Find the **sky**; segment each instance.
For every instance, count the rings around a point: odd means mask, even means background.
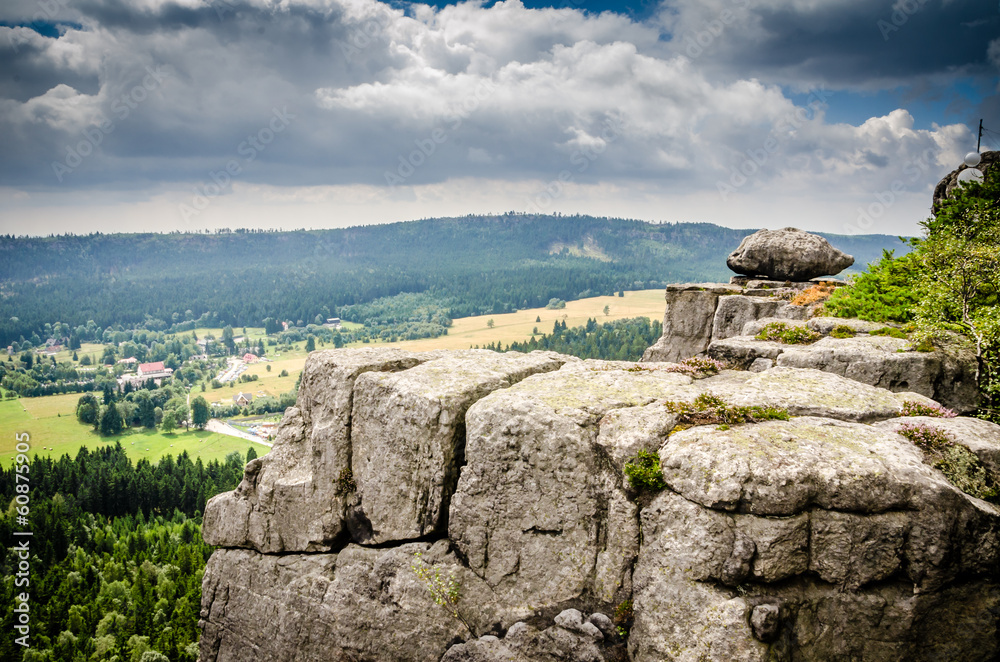
[[[621,3],[592,0],[420,3],[366,0],[5,0],[0,7],[0,234],[199,231],[220,228],[326,228],[468,214],[531,213],[589,214],[664,222],[710,222],[734,228],[786,227],[837,233],[917,234],[929,211],[933,186],[976,147],[979,119],[984,121],[983,149],[1000,149],[1000,6],[996,0],[670,0]]]

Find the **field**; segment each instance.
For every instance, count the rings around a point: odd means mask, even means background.
[[[479,316],[455,319],[447,335],[441,337],[391,343],[351,343],[351,347],[388,346],[420,351],[439,349],[466,349],[499,341],[506,345],[512,342],[529,340],[535,327],[540,334],[551,333],[555,322],[565,320],[569,327],[584,325],[590,317],[600,322],[645,316],[653,320],[661,320],[665,304],[662,289],[625,292],[625,297],[610,296],[598,297],[569,302],[564,309],[549,310],[544,308],[530,309],[508,314]],[[259,375],[259,381],[241,384],[227,385],[219,389],[208,388],[204,393],[193,391],[192,395],[201,395],[211,402],[232,402],[232,396],[241,391],[253,393],[255,397],[265,395],[279,395],[292,389],[304,365],[307,354],[302,340],[292,350],[277,354],[267,354],[272,360],[270,373],[266,368],[267,362],[249,366],[245,374]],[[278,377],[282,370],[287,370],[288,376]],[[246,329],[252,339],[255,329]],[[491,318],[495,323],[491,329],[487,323]],[[603,313],[605,305],[609,308],[609,316]],[[330,348],[318,344],[317,349]],[[199,330],[199,337],[205,331]]]
[[[506,345],[512,342],[529,340],[535,327],[541,335],[551,333],[556,321],[565,321],[568,327],[585,325],[589,318],[595,318],[599,323],[620,319],[646,316],[652,320],[662,320],[665,306],[663,289],[625,292],[625,297],[609,296],[597,297],[568,302],[565,309],[530,309],[502,315],[488,315],[455,319],[447,335],[437,338],[398,342],[391,346],[414,350],[449,349],[465,349],[477,345],[481,346],[498,341]],[[609,307],[609,316],[603,313],[605,306]],[[487,325],[490,319],[495,323],[492,329]]]
[[[81,424],[75,418],[74,411],[79,394],[63,395],[0,401],[0,463],[5,464],[15,455],[15,434],[26,432],[30,435],[31,455],[48,455],[58,457],[65,453],[75,457],[79,447],[86,445],[91,450],[120,440],[131,460],[136,461],[142,458],[155,462],[162,456],[170,454],[175,456],[186,449],[193,459],[200,458],[206,463],[213,459],[222,460],[229,452],[237,451],[244,455],[251,442],[235,437],[204,431],[192,431],[167,434],[157,431],[138,430],[114,437],[102,438],[89,427]],[[270,449],[260,444],[253,444],[258,455],[264,455]]]
[[[200,457],[205,461],[223,458],[233,450],[245,454],[250,441],[206,431],[179,432],[167,435],[159,431],[132,431],[121,436],[104,439],[76,420],[74,410],[80,394],[61,395],[0,401],[0,463],[8,461],[14,455],[15,433],[28,432],[31,436],[32,453],[61,456],[64,452],[74,456],[81,445],[92,449],[119,440],[133,461],[144,458],[154,461],[167,453],[176,455],[185,449],[194,458]],[[643,316],[659,320],[664,310],[663,289],[625,292],[625,297],[607,296],[568,302],[565,309],[531,309],[508,314],[479,316],[455,319],[448,335],[437,338],[393,343],[371,343],[367,346],[391,346],[417,351],[440,349],[464,349],[499,341],[506,345],[512,342],[528,340],[536,326],[539,334],[551,333],[554,323],[565,321],[569,327],[584,325],[589,317],[601,322]],[[269,361],[250,365],[245,374],[259,375],[259,381],[226,385],[218,389],[207,388],[203,393],[197,385],[191,392],[191,398],[201,395],[211,402],[232,402],[233,395],[241,391],[252,393],[257,397],[267,395],[277,396],[293,389],[307,357],[303,340],[290,349],[276,354],[273,347],[267,347]],[[246,333],[253,343],[263,335],[263,328],[247,328]],[[199,338],[209,334],[221,338],[222,329],[197,329]],[[259,456],[270,450],[261,444],[253,444]],[[243,329],[233,329],[238,336],[243,334]],[[281,370],[287,370],[288,376],[280,377]],[[317,343],[317,349],[330,348]],[[366,346],[363,342],[351,346]],[[607,305],[609,314],[603,314]],[[493,319],[493,328],[487,325]]]

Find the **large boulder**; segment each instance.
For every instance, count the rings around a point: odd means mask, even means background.
[[[354,532],[356,542],[375,544],[414,539],[447,531],[447,513],[465,451],[465,412],[471,405],[497,389],[507,388],[532,374],[556,370],[568,360],[564,355],[539,352],[526,355],[515,352],[499,354],[485,349],[441,358],[402,372],[370,372],[360,376],[355,383],[351,440],[353,478],[356,484],[358,501],[352,508],[352,521],[359,523]]]
[[[750,276],[764,276],[769,279],[783,281],[805,281],[821,276],[833,276],[854,264],[854,258],[831,246],[827,240],[820,236],[789,227],[778,230],[761,230],[744,238],[740,245],[727,259],[727,264],[732,271]]]

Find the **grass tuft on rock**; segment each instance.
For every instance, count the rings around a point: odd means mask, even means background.
[[[834,338],[841,339],[851,338],[856,336],[856,331],[848,325],[838,325],[831,330],[829,335]]]
[[[679,414],[678,428],[683,429],[698,425],[720,425],[721,429],[727,429],[733,425],[771,420],[788,420],[790,417],[787,410],[771,407],[730,405],[717,396],[705,393],[696,397],[693,403],[669,401],[664,406],[671,412]]]
[[[633,488],[639,492],[659,492],[666,488],[666,484],[662,476],[662,472],[659,458],[657,454],[640,449],[635,457],[625,463],[623,469]]]
[[[758,340],[779,342],[783,344],[810,344],[815,342],[821,338],[820,334],[805,327],[797,326],[791,326],[782,322],[773,322],[764,326],[761,330],[754,338]]]
[[[923,452],[925,463],[940,470],[953,485],[971,496],[995,503],[1000,502],[1000,493],[995,476],[991,475],[976,455],[966,447],[957,443],[941,430],[925,425],[914,425],[905,422],[897,432],[912,442]]]

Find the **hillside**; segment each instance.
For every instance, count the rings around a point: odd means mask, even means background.
[[[354,304],[342,316],[367,320],[362,304],[399,293],[426,293],[450,318],[481,314],[497,314],[546,304],[553,297],[567,300],[631,289],[660,286],[666,282],[728,279],[724,258],[751,230],[736,230],[708,224],[658,224],[622,219],[518,215],[481,217],[446,218],[341,229],[286,232],[237,231],[212,234],[100,234],[39,237],[0,237],[0,345],[41,332],[45,324],[60,321],[74,327],[92,320],[100,327],[141,325],[157,330],[195,319],[211,325],[257,326],[267,317],[308,322]],[[885,235],[828,236],[833,244],[856,256],[856,269],[878,258],[884,248],[906,249],[898,238]]]

